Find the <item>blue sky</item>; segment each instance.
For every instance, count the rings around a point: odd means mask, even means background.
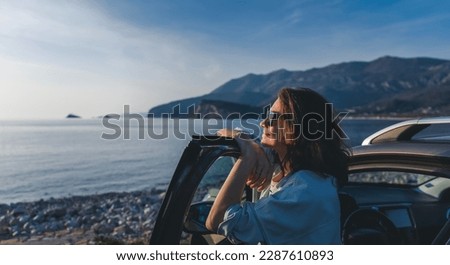
[[[450,59],[450,1],[308,1],[207,0],[189,1],[111,1],[0,1],[0,119],[61,118],[72,112],[87,118],[110,113],[121,113],[124,104],[131,105],[131,111],[146,112],[150,107],[173,100],[205,94],[229,80],[251,73],[266,73],[282,68],[290,70],[302,70],[348,61],[369,61],[385,55],[404,57],[429,57]]]

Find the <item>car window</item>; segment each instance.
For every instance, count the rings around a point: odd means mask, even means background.
[[[361,172],[353,173],[349,174],[349,182],[356,183],[378,183],[389,184],[402,185],[417,186],[422,184],[434,178],[434,176],[416,173],[396,171],[369,171],[367,172]]]
[[[195,193],[191,204],[208,201],[213,201],[216,197],[218,192],[226,179],[234,164],[236,160],[234,157],[226,156],[222,156],[217,158],[207,171],[199,184],[197,189]],[[215,234],[199,235],[193,234],[183,231],[180,241],[180,244],[205,244],[202,242],[210,242],[207,244],[215,243],[220,241],[224,239],[224,237]]]
[[[213,200],[216,196],[218,191],[224,182],[235,162],[235,158],[227,156],[223,156],[218,158],[208,170],[205,174],[200,183],[194,195],[192,203],[209,200]]]
[[[416,134],[412,137],[412,140],[429,141],[450,141],[450,134],[449,136],[450,128],[450,124],[445,123],[447,124],[433,124],[424,129]]]

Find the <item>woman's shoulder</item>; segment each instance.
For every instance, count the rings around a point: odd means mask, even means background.
[[[290,175],[288,179],[298,180],[303,181],[320,181],[332,178],[332,176],[322,174],[322,173],[317,172],[309,170],[299,170],[295,172],[294,172]]]
[[[321,176],[321,174],[317,172],[310,170],[299,170],[294,172],[293,171],[292,176],[303,177],[310,177],[312,176],[317,177]]]
[[[305,188],[322,188],[326,186],[335,187],[334,181],[334,177],[309,170],[299,170],[286,177],[287,178],[281,181],[285,182],[281,185],[285,187],[293,186],[297,186]]]

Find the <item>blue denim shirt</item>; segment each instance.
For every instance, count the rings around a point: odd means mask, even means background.
[[[333,177],[324,178],[311,171],[301,170],[283,178],[272,193],[262,192],[267,195],[256,202],[246,202],[230,206],[225,213],[224,220],[218,227],[218,233],[224,235],[232,242],[238,244],[341,244],[340,229],[340,206],[336,187]]]

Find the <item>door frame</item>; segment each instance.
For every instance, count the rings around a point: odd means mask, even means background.
[[[214,136],[203,136],[193,135],[191,141],[185,149],[176,168],[166,193],[162,204],[149,242],[150,244],[169,245],[179,244],[185,219],[187,215],[194,195],[200,182],[210,166],[214,163],[216,159],[222,156],[229,156],[237,158],[240,156],[240,151],[237,143],[233,138]]]

